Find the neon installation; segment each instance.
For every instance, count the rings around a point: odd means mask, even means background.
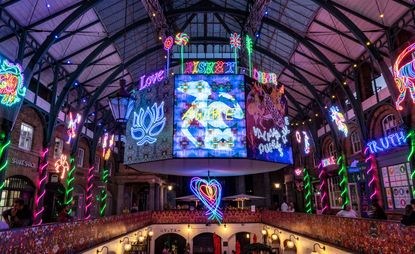
[[[253,78],[259,82],[263,84],[271,84],[278,85],[277,76],[277,74],[273,73],[269,73],[261,71],[258,70],[254,68],[253,73]]]
[[[165,74],[165,70],[160,70],[156,72],[148,75],[142,75],[140,78],[140,85],[139,90],[142,90],[160,82],[164,80],[166,76]]]
[[[308,213],[311,214],[312,212],[312,202],[311,183],[311,179],[307,169],[305,168],[303,168],[304,179],[305,185],[304,184],[305,195],[304,197],[306,205],[305,209],[307,214]]]
[[[67,156],[63,154],[62,154],[59,159],[55,162],[54,167],[55,165],[55,172],[59,173],[60,175],[60,179],[64,179],[66,172],[68,172],[70,167],[68,162],[67,160]]]
[[[230,39],[230,45],[234,50],[234,54],[235,70],[236,75],[237,73],[237,65],[238,67],[237,61],[238,55],[237,51],[241,48],[241,39],[240,34],[239,34],[235,32],[231,34]]]
[[[335,160],[334,156],[331,156],[331,157],[324,159],[322,159],[321,164],[322,167],[326,167],[329,166],[334,165],[336,164],[336,160]]]
[[[381,193],[377,186],[378,176],[377,178],[378,172],[376,160],[374,154],[370,152],[370,148],[367,146],[365,149],[364,153],[366,158],[365,157],[365,162],[370,164],[366,171],[366,174],[369,178],[368,186],[370,191],[370,198],[372,201],[375,197],[379,198]]]
[[[180,46],[181,54],[181,72],[183,75],[184,71],[184,45],[185,47],[188,43],[190,38],[186,33],[181,32],[176,34],[174,42],[176,45]]]
[[[133,123],[131,129],[131,135],[133,139],[137,140],[137,145],[141,146],[147,143],[152,144],[157,141],[157,136],[161,133],[165,126],[166,120],[164,113],[164,100],[159,106],[156,102],[150,107],[145,108],[140,108],[138,114],[134,111]]]
[[[78,125],[80,124],[81,120],[81,115],[78,113],[77,113],[75,118],[74,119],[73,115],[71,111],[69,114],[69,119],[67,128],[67,132],[68,138],[66,142],[68,144],[70,144],[73,138],[77,137],[76,136]]]
[[[332,122],[334,122],[336,125],[339,131],[343,133],[344,137],[347,137],[348,135],[348,127],[347,127],[345,118],[343,114],[344,113],[341,113],[338,107],[339,106],[331,106],[330,109],[330,114]]]
[[[348,178],[346,168],[346,164],[345,160],[343,156],[340,156],[338,160],[337,161],[337,165],[338,165],[340,169],[338,173],[339,177],[340,175],[341,180],[339,184],[341,189],[341,195],[343,203],[342,202],[342,207],[344,210],[345,205],[350,204],[348,189]]]
[[[220,208],[220,204],[222,196],[222,187],[220,183],[215,179],[210,179],[206,180],[198,177],[193,177],[190,182],[190,186],[191,190],[196,197],[204,204],[207,209],[206,215],[209,220],[216,220],[221,223],[223,216],[222,212]]]
[[[396,110],[403,110],[401,104],[404,100],[406,96],[407,91],[409,91],[413,104],[415,103],[415,60],[414,56],[415,50],[415,42],[402,51],[398,56],[394,64],[393,68],[393,72],[397,89],[398,89],[400,94],[396,100]]]
[[[406,138],[408,139],[409,138],[411,139],[410,148],[410,152],[407,159],[409,163],[410,162],[413,160],[415,151],[415,131],[413,130],[411,130],[407,136]],[[415,179],[415,169],[412,169],[411,176],[410,174],[411,180],[412,181],[414,181]],[[412,191],[412,197],[415,197],[415,188],[413,188]]]
[[[20,102],[24,97],[26,93],[26,87],[24,87],[24,78],[22,68],[19,64],[14,64],[5,59],[1,58],[0,61],[0,96],[2,99],[0,103],[5,106],[12,106],[16,103]]]
[[[252,77],[252,61],[253,43],[252,38],[248,35],[246,35],[245,40],[245,46],[248,54],[249,72],[249,76]]]
[[[219,60],[217,61],[188,61],[185,63],[186,67],[184,71],[184,74],[236,74],[236,65],[234,62],[230,62]]]
[[[9,146],[11,142],[10,139],[3,143],[0,143],[0,158],[2,157],[5,149]],[[3,170],[4,172],[9,162],[7,158],[0,166],[0,174],[3,174]],[[0,181],[0,193],[4,186],[5,184],[4,179],[1,183]]]
[[[168,78],[169,74],[170,64],[170,51],[174,43],[174,40],[172,36],[167,36],[169,37],[165,38],[163,45],[166,52],[167,57],[166,68],[166,73],[165,77]]]
[[[367,147],[372,155],[380,152],[386,151],[390,149],[402,146],[406,144],[407,142],[407,138],[405,133],[402,129],[401,131],[388,135],[376,140],[372,140],[367,143]]]
[[[307,156],[310,152],[310,146],[308,134],[304,131],[302,132],[304,136],[304,152]]]
[[[327,176],[327,172],[326,174],[323,164],[324,163],[320,163],[318,167],[319,171],[319,175],[318,176],[320,180],[320,184],[318,188],[318,189],[320,193],[320,200],[322,208],[321,212],[322,214],[329,208],[328,204],[327,183],[327,179],[326,181]],[[334,161],[334,159],[332,156],[331,159],[332,157]]]
[[[295,134],[297,142],[298,143],[300,144],[302,142],[302,138],[300,132],[298,131],[296,131]]]

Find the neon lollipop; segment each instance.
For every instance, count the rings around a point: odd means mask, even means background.
[[[167,52],[167,59],[165,75],[167,79],[169,75],[170,57],[170,49],[172,48],[174,41],[173,37],[172,36],[168,36],[164,41],[163,46],[164,44],[164,48]]]
[[[190,38],[186,33],[181,32],[177,34],[176,34],[174,42],[177,45],[181,47],[181,72],[183,75],[184,71],[184,56],[183,58],[184,50],[184,45],[185,47],[188,43]]]

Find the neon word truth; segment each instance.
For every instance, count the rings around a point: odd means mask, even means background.
[[[373,140],[367,143],[367,147],[368,147],[371,154],[375,154],[376,153],[385,151],[395,147],[398,147],[403,145],[406,144],[407,139],[405,134],[404,131],[399,131],[399,132],[391,134],[377,140]]]
[[[7,106],[11,106],[21,101],[21,98],[25,97],[26,92],[26,88],[24,86],[24,77],[22,72],[22,68],[20,65],[11,63],[5,59],[1,59],[0,70],[0,97],[2,97],[1,104]]]
[[[137,145],[141,146],[147,143],[152,144],[157,141],[157,136],[161,133],[164,128],[166,122],[166,118],[164,114],[164,101],[159,105],[156,104],[158,103],[154,103],[153,106],[139,109],[139,113],[134,112],[133,123],[131,129],[131,135],[133,139],[137,140]]]
[[[334,156],[332,156],[328,158],[322,160],[321,163],[322,167],[326,167],[328,166],[337,164],[335,159]]]
[[[142,75],[140,78],[140,86],[139,90],[141,90],[151,86],[165,79],[165,70],[161,70],[159,71],[149,75]]]
[[[235,74],[235,62],[213,61],[190,61],[185,63],[186,67],[184,73],[185,74]]]
[[[277,76],[275,73],[270,73],[259,71],[258,70],[254,68],[253,78],[259,82],[263,84],[273,84],[278,85]]]
[[[401,104],[404,100],[408,91],[414,104],[415,102],[415,60],[414,56],[415,50],[415,42],[401,52],[398,56],[394,64],[393,68],[393,72],[395,80],[396,86],[400,94],[399,95],[396,101],[396,110],[403,110]]]

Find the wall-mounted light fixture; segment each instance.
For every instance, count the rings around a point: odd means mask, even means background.
[[[121,241],[120,239],[120,243],[124,243],[122,242],[127,241],[124,245],[123,247],[125,251],[130,251],[132,247],[130,243],[130,241],[129,237],[124,237]]]
[[[281,184],[279,183],[274,183],[274,187],[277,189],[280,189],[281,188]]]
[[[250,234],[248,232],[246,235],[247,240],[248,239],[250,239]]]
[[[295,245],[294,242],[290,239],[293,238],[296,240],[299,240],[299,237],[295,236],[296,235],[291,234],[287,242],[286,243],[287,247],[291,249],[292,247],[293,249]]]
[[[324,251],[326,250],[326,247],[323,245],[322,247],[319,243],[315,243],[313,246],[313,252],[312,250],[311,254],[318,254],[320,253],[316,250],[316,246],[317,246]]]
[[[109,250],[107,246],[103,246],[100,250],[97,250],[97,254],[102,253],[103,253],[103,251],[105,248],[107,252],[106,252],[107,254]]]

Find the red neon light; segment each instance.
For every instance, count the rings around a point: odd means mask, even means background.
[[[403,110],[401,103],[405,100],[407,90],[409,90],[410,95],[414,104],[415,102],[415,60],[413,55],[415,52],[415,42],[402,51],[398,56],[393,67],[393,72],[395,80],[396,86],[400,93],[396,101],[396,110]]]

